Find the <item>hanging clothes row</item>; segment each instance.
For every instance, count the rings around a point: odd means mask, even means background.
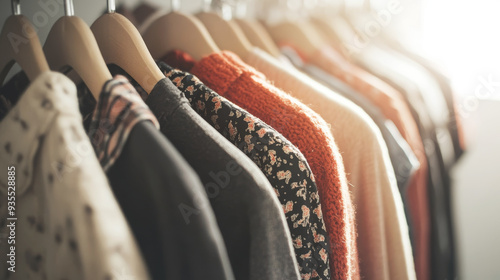
[[[27,18],[21,15],[19,1],[12,1],[13,15],[4,23],[0,39],[0,150],[1,166],[14,168],[16,173],[0,176],[0,212],[2,236],[12,235],[8,218],[14,218],[16,244],[0,241],[0,274],[10,279],[234,279],[304,279],[358,279],[403,280],[456,279],[450,196],[449,172],[465,149],[450,83],[434,66],[387,34],[376,37],[360,52],[348,53],[343,42],[356,33],[356,25],[366,11],[349,12],[318,6],[336,14],[335,21],[315,12],[296,20],[272,21],[276,10],[285,15],[290,12],[280,1],[254,3],[259,18],[227,18],[227,11],[246,11],[244,2],[232,7],[225,1],[208,1],[203,11],[194,15],[179,13],[179,3],[172,0],[173,11],[165,12],[145,2],[131,9],[108,0],[108,9],[90,27],[74,14],[72,1],[65,0],[65,14],[52,27],[43,48],[37,36],[30,36],[18,46],[9,42],[9,34],[19,34],[32,27]],[[3,82],[15,61],[23,70]]]

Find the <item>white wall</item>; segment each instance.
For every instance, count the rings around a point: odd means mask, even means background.
[[[477,110],[472,111],[464,121],[464,127],[476,137],[469,137],[470,141],[469,150],[454,170],[452,177],[454,181],[453,198],[453,208],[455,219],[456,240],[459,250],[459,266],[462,280],[495,280],[500,279],[500,219],[499,215],[500,211],[500,147],[499,143],[500,135],[500,99],[496,100],[477,100]]]

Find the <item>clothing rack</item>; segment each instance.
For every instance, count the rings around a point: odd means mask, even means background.
[[[161,14],[158,7],[144,3],[133,8],[107,0],[105,9],[88,25],[70,0],[63,1],[64,15],[45,29],[51,29],[42,47],[39,39],[33,37],[28,49],[15,56],[13,45],[0,36],[0,49],[10,53],[0,60],[1,73],[13,73],[0,88],[0,158],[0,163],[16,170],[6,179],[0,176],[0,200],[15,197],[16,211],[6,215],[6,204],[0,202],[0,220],[15,220],[16,230],[0,226],[0,234],[19,236],[13,250],[0,241],[0,267],[13,279],[41,278],[58,279],[80,274],[82,279],[110,279],[129,274],[138,279],[274,279],[393,279],[402,280],[457,279],[459,275],[451,198],[453,193],[450,170],[454,170],[466,149],[458,120],[454,92],[448,80],[425,58],[409,50],[387,28],[354,52],[350,39],[358,37],[364,22],[372,20],[373,2],[365,0],[355,16],[347,10],[346,0],[340,10],[326,5],[308,9],[302,0],[295,11],[287,10],[288,1],[254,3],[255,15],[235,11],[241,3],[205,0],[199,13],[185,13],[180,0],[169,0],[171,9]],[[12,13],[8,20],[23,18],[20,0],[11,0]],[[12,183],[17,187],[14,195],[9,194]],[[290,13],[298,14],[297,20],[290,20]],[[439,111],[447,112],[447,119],[441,118]],[[20,69],[8,70],[17,62]],[[230,5],[231,15],[223,13]]]

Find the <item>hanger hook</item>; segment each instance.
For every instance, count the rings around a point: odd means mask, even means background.
[[[115,0],[107,0],[107,13],[115,13],[116,9],[116,7]]]
[[[74,12],[73,1],[71,0],[65,0],[64,2],[65,16],[74,16]]]
[[[15,15],[20,15],[21,13],[20,0],[11,0],[12,8],[12,14]]]
[[[175,12],[179,11],[180,9],[180,4],[181,6],[180,0],[170,0],[171,8],[172,11]]]

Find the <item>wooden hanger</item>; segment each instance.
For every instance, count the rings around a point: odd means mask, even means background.
[[[33,81],[36,77],[42,73],[50,70],[42,49],[39,39],[32,25],[26,17],[20,14],[20,9],[19,0],[16,1],[12,0],[12,15],[8,17],[0,34],[0,85],[2,84],[12,66],[17,62],[26,74],[30,81]]]
[[[80,76],[97,100],[103,86],[108,80],[113,79],[102,56],[96,41],[90,29],[83,20],[73,15],[72,0],[65,0],[65,15],[56,21],[50,31],[44,46],[44,52],[51,69],[60,71],[67,67],[71,67]]]
[[[342,46],[342,42],[338,35],[337,35],[336,31],[332,25],[332,22],[329,21],[323,17],[319,16],[314,16],[310,18],[310,22],[315,28],[322,37],[324,41],[325,41],[329,44],[337,48],[339,48]]]
[[[320,36],[314,28],[314,27],[307,22],[303,21],[299,22],[294,22],[286,21],[272,26],[268,25],[266,26],[269,33],[273,39],[278,45],[283,44],[290,44],[296,48],[303,54],[307,56],[313,55],[319,48],[325,44]]]
[[[158,81],[164,78],[163,74],[157,66],[141,36],[133,24],[122,15],[114,12],[114,1],[108,0],[108,12],[100,17],[92,24],[91,29],[94,35],[102,55],[106,64],[115,64],[120,67],[139,83],[140,86],[148,93],[150,93]]]
[[[219,15],[213,12],[201,12],[195,15],[205,26],[219,47],[223,50],[228,50],[233,52],[242,58],[247,56],[251,52],[252,44],[248,40],[243,32],[236,23],[228,21],[224,19]]]
[[[279,57],[280,53],[279,49],[276,45],[267,31],[264,26],[257,21],[248,19],[235,19],[231,21],[233,21],[237,24],[243,32],[250,43],[259,48],[265,51],[275,57]]]
[[[295,47],[302,53],[308,56],[316,52],[324,43],[320,36],[313,27],[305,22],[298,23],[287,21],[271,26],[266,26],[269,33],[274,40],[278,45],[287,43],[291,44]]]
[[[152,22],[142,33],[144,41],[148,48],[153,58],[158,59],[162,57],[172,50],[179,50],[188,53],[194,59],[198,61],[204,57],[212,53],[220,51],[210,34],[203,24],[196,17],[178,12],[178,2],[172,1],[173,11],[162,16]]]
[[[334,10],[327,9],[328,15],[335,14],[333,17],[315,16],[311,17],[310,22],[322,36],[325,42],[326,42],[343,55],[345,59],[350,59],[350,52],[354,49],[351,49],[350,44],[346,44],[345,42],[353,42],[354,37],[363,38],[350,22],[345,1],[341,1],[340,9]]]

